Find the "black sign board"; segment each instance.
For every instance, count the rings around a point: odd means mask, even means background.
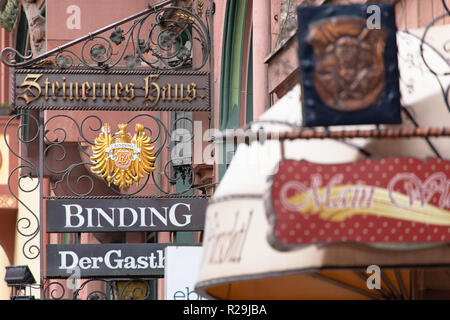
[[[209,73],[201,71],[179,71],[151,72],[147,70],[78,70],[64,69],[60,70],[50,69],[15,69],[13,79],[13,84],[12,108],[17,109],[102,110],[146,110],[181,111],[210,111],[209,82]]]
[[[164,250],[167,246],[175,244],[160,243],[147,243],[145,244],[95,244],[61,245],[46,245],[46,276],[49,278],[67,278],[73,275],[81,278],[96,277],[164,277]],[[184,244],[177,244],[175,245],[179,246]]]
[[[102,200],[98,199],[78,200],[46,200],[46,232],[62,232],[66,233],[77,232],[121,232],[158,231],[199,231],[204,229],[205,214],[207,199],[197,198],[175,199],[148,198],[144,199],[114,199]]]

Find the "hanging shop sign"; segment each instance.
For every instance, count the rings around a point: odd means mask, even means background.
[[[50,278],[68,278],[74,273],[81,278],[94,277],[141,277],[146,276],[162,277],[164,274],[164,266],[165,262],[164,249],[172,244],[156,243],[148,243],[144,244],[92,244],[70,245],[46,245],[46,276]]]
[[[203,230],[207,203],[207,199],[196,198],[176,199],[149,198],[145,199],[135,199],[81,200],[77,199],[71,200],[46,200],[46,232],[62,232],[66,233],[77,232],[103,232],[176,231],[198,231]]]
[[[397,56],[395,13],[394,4],[378,4],[374,5],[298,6],[298,18],[299,24],[298,33],[300,68],[303,88],[302,96],[304,126],[323,126],[349,124],[401,123],[400,109],[399,76]]]
[[[210,111],[209,94],[209,73],[200,71],[172,71],[152,72],[145,70],[80,70],[58,69],[15,69],[13,77],[13,86],[14,90],[12,105],[13,109],[104,110],[156,110],[179,111]]]
[[[304,161],[285,160],[279,163],[278,172],[272,177],[270,190],[267,195],[266,209],[272,228],[269,238],[270,243],[277,248],[286,249],[309,244],[325,244],[341,242],[372,243],[437,243],[450,241],[450,162],[439,159],[428,159],[424,161],[412,158],[388,158],[380,160],[368,159],[353,163],[339,164],[317,164]]]

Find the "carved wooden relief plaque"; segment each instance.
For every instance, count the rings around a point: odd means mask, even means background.
[[[362,5],[299,7],[298,12],[299,31],[298,32],[300,65],[303,88],[303,103],[304,125],[309,126],[321,126],[349,124],[401,123],[400,110],[399,77],[398,73],[395,18],[394,6],[385,4],[377,4],[379,15],[379,27],[369,27],[367,21],[371,17],[368,5]]]

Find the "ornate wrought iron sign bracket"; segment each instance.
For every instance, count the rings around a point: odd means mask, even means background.
[[[165,0],[143,11],[104,27],[56,48],[36,57],[21,55],[16,49],[9,47],[3,50],[0,57],[3,63],[13,68],[23,68],[58,67],[64,69],[75,67],[85,67],[91,69],[107,70],[117,66],[124,65],[131,70],[144,64],[155,70],[185,69],[200,70],[208,60],[210,49],[210,40],[208,27],[201,18],[204,9],[200,2],[196,9],[170,6],[174,1]],[[193,59],[198,63],[193,63],[192,55],[193,51],[202,59]],[[124,24],[129,30],[120,29]],[[105,33],[112,31],[109,36]],[[24,61],[19,62],[17,58]]]

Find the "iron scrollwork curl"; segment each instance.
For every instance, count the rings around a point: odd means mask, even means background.
[[[66,286],[59,281],[53,281],[49,279],[47,279],[40,288],[41,290],[41,299],[46,300],[61,300],[65,297],[66,293]]]
[[[78,300],[82,299],[89,300],[149,300],[153,292],[150,280],[144,279],[114,279],[93,278],[84,280],[80,279],[81,283],[72,290],[68,290],[67,286],[62,282],[66,280],[46,279],[41,287],[41,300],[58,300],[67,299]]]
[[[426,27],[423,33],[421,40],[420,47],[420,51],[421,57],[427,69],[434,75],[436,79],[439,84],[446,106],[450,113],[450,83],[446,86],[440,77],[450,76],[450,68],[443,72],[435,70],[427,60],[424,53],[424,44],[427,44],[427,36],[430,29],[432,27],[439,21],[445,18],[450,16],[450,10],[446,3],[446,0],[441,0],[445,13],[433,19]],[[450,39],[444,43],[442,48],[444,52],[450,52]],[[450,67],[450,64],[447,59],[448,66]]]
[[[31,179],[33,176],[38,177],[38,169],[34,163],[17,152],[10,144],[7,138],[7,133],[11,125],[14,121],[21,120],[20,124],[17,128],[16,136],[21,144],[29,144],[38,140],[40,135],[39,120],[29,113],[26,118],[30,119],[25,123],[20,115],[16,115],[10,118],[5,125],[4,130],[4,142],[11,154],[19,159],[19,165],[11,170],[8,177],[8,188],[10,193],[24,209],[24,215],[17,220],[16,229],[19,234],[26,239],[22,247],[23,256],[31,260],[38,258],[40,254],[40,249],[38,245],[34,244],[35,239],[38,237],[40,229],[40,222],[38,216],[28,204],[24,202],[22,198],[15,191],[12,187],[13,181],[13,177],[18,176],[17,183],[18,189],[23,193],[30,193],[38,190],[40,183],[39,179]],[[31,123],[35,123],[36,132],[32,132],[31,127]],[[31,182],[31,185],[26,184],[27,181]]]
[[[406,55],[399,54],[399,58],[409,66],[407,67],[417,69],[421,76],[428,75],[432,75],[435,79],[439,87],[446,108],[450,113],[450,84],[447,79],[450,74],[450,64],[443,54],[443,52],[449,52],[450,48],[450,40],[446,40],[441,47],[436,47],[429,36],[432,27],[445,18],[450,16],[450,11],[445,0],[441,0],[445,13],[435,18],[427,24],[421,36],[407,30],[400,32],[399,36],[408,44],[415,42],[419,42],[419,47],[417,53],[409,53]],[[417,81],[418,78],[411,77],[407,79],[400,77],[400,81],[404,84],[407,91],[410,94],[414,93],[417,85],[421,86]],[[419,127],[419,122],[413,109],[406,105],[401,109],[409,121],[417,128]],[[423,138],[428,145],[435,156],[441,158],[441,153],[433,141],[428,136]],[[440,57],[439,61],[443,61],[442,66],[436,67],[436,60],[431,57]]]
[[[90,163],[81,161],[75,162],[68,161],[67,154],[68,154],[66,141],[68,134],[66,128],[57,126],[58,121],[66,119],[73,123],[79,136],[77,146],[77,150],[81,153],[87,154],[83,146],[94,145],[94,142],[87,137],[86,126],[93,133],[98,133],[101,129],[102,121],[97,115],[89,115],[82,120],[80,124],[75,119],[70,116],[62,114],[58,114],[49,118],[44,124],[44,138],[46,143],[46,147],[44,151],[44,158],[48,158],[48,155],[52,152],[52,164],[62,164],[62,168],[51,167],[48,161],[44,161],[45,168],[53,177],[55,181],[51,188],[54,192],[60,184],[65,182],[68,191],[75,196],[82,197],[91,194],[95,187],[95,182],[93,176],[88,174],[83,174],[76,176],[75,185],[83,185],[83,192],[77,191],[72,184],[71,178],[73,173],[90,165]],[[86,125],[90,120],[94,120],[96,127]]]

